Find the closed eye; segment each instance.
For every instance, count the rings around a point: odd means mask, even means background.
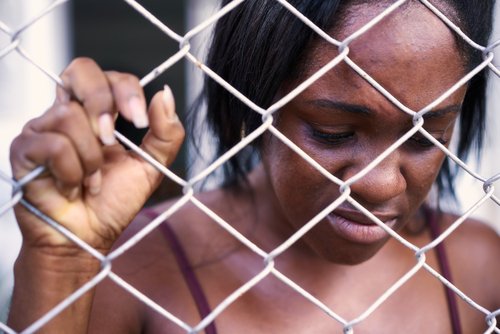
[[[313,138],[319,142],[326,144],[333,145],[339,145],[345,143],[354,138],[354,132],[339,132],[341,133],[326,132],[321,131],[314,129],[313,128],[312,133]]]
[[[416,134],[409,139],[409,143],[421,148],[425,149],[434,147],[438,147],[435,144],[426,137],[420,134]],[[438,142],[444,145],[445,145],[449,142],[445,138],[439,137],[440,138],[435,138]]]

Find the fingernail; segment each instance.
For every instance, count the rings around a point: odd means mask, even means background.
[[[103,113],[105,114],[100,115],[98,120],[99,130],[99,136],[103,144],[107,145],[111,145],[115,144],[114,129],[114,123],[111,115],[107,113]]]
[[[134,124],[137,128],[146,128],[149,124],[148,118],[147,116],[146,109],[140,98],[136,96],[132,96],[128,102],[130,110],[132,114],[132,120]]]
[[[163,96],[163,102],[166,110],[166,114],[168,118],[172,119],[176,119],[178,118],[176,113],[175,112],[175,101],[171,89],[168,85],[164,85]]]
[[[100,170],[98,170],[89,176],[87,182],[87,186],[88,190],[91,195],[97,195],[99,194],[101,189],[102,175]]]

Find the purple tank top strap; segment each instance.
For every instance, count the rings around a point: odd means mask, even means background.
[[[445,290],[452,329],[454,334],[460,334],[462,333],[456,295],[451,289],[445,286]],[[441,242],[435,247],[437,258],[442,276],[452,283],[453,281],[448,259],[443,242]],[[430,231],[431,236],[433,240],[437,238],[441,234],[437,212],[427,207],[424,207],[424,212]]]
[[[192,296],[198,310],[199,314],[202,319],[209,315],[211,311],[207,300],[200,283],[189,261],[180,241],[173,230],[170,226],[168,221],[164,221],[159,227],[159,228],[170,247],[185,281]],[[205,334],[217,334],[215,323],[211,322],[205,329]],[[157,213],[150,209],[147,209],[142,212],[152,219],[157,217]]]

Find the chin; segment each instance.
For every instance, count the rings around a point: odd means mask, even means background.
[[[340,242],[337,246],[333,245],[329,245],[329,247],[318,247],[318,245],[313,245],[307,242],[316,254],[323,259],[334,264],[347,265],[357,265],[367,261],[374,257],[387,241],[386,239],[384,242],[369,245],[363,244],[354,244],[346,245]]]
[[[330,262],[332,263],[344,265],[349,265],[351,266],[360,264],[369,260],[377,253],[371,253],[369,254],[341,254],[343,255],[338,254],[330,255],[326,258],[325,259]]]

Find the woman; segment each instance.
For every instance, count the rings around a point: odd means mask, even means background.
[[[118,112],[139,127],[151,126],[141,146],[163,164],[170,165],[185,135],[174,110],[174,101],[169,88],[153,97],[148,110],[137,79],[128,73],[104,72],[90,59],[77,59],[61,74],[67,90],[58,89],[56,103],[45,115],[30,122],[12,145],[12,167],[18,180],[39,165],[45,165],[49,171],[25,187],[25,198],[105,255],[141,230],[151,219],[176,203],[176,199],[138,213],[162,177],[153,167],[115,143],[112,121]],[[213,222],[200,208],[189,201],[157,229],[113,263],[112,271],[163,308],[193,326],[236,289],[262,271],[265,266],[262,259]],[[275,260],[275,267],[347,321],[357,317],[416,263],[415,254],[345,201]],[[274,114],[274,126],[334,176],[348,180],[412,128],[412,118],[400,110],[346,64],[342,62]],[[246,151],[229,163],[225,187],[195,197],[267,253],[275,249],[342,194],[338,187],[268,131]],[[208,65],[261,107],[268,107],[337,56],[338,49],[324,41],[275,1],[247,1],[218,22]],[[418,111],[443,94],[481,60],[481,56],[460,40],[438,17],[418,1],[409,1],[349,44],[349,57],[407,107]],[[418,132],[350,188],[352,198],[418,248],[430,243],[438,225],[442,231],[458,217],[425,209],[424,201],[437,178],[442,193],[450,189],[451,168],[441,168],[446,155]],[[14,329],[22,330],[99,272],[99,262],[18,205],[16,212],[25,241],[15,267],[15,286],[9,322]],[[364,321],[354,326],[355,333],[482,333],[487,327],[483,314],[444,291],[443,285],[425,270],[420,271]],[[206,333],[339,333],[343,326],[270,274],[205,327]],[[47,332],[137,333],[181,333],[186,331],[135,298],[108,278],[41,329]],[[449,258],[444,260],[442,249],[428,251],[426,263],[449,276],[456,286],[487,310],[496,310],[500,305],[498,256],[500,252],[498,236],[478,222],[467,221],[444,242]],[[425,115],[425,130],[447,147],[460,113],[459,153],[464,157],[475,139],[480,138],[484,112],[485,73],[481,73]],[[391,1],[296,1],[290,3],[337,40],[345,39],[390,5]],[[207,81],[208,120],[218,137],[221,153],[262,124],[259,116],[211,81]],[[475,41],[486,46],[491,27],[492,1],[441,1],[434,4]]]

